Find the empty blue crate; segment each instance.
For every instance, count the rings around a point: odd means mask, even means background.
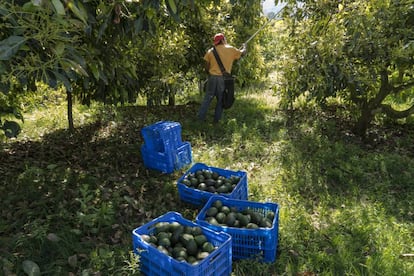
[[[146,168],[160,171],[164,173],[171,173],[176,170],[178,170],[192,163],[192,150],[190,142],[185,142],[175,149],[171,149],[166,152],[158,152],[149,150],[145,144],[141,146],[141,153],[144,165]]]
[[[213,230],[226,232],[232,236],[232,253],[233,259],[253,259],[262,262],[274,262],[276,258],[276,254],[278,242],[279,212],[279,207],[277,204],[268,202],[264,203],[226,198],[221,196],[212,196],[196,217],[196,221],[199,225],[204,226]],[[226,208],[220,207],[220,205],[228,207]],[[217,215],[221,213],[226,215]],[[216,208],[218,212],[215,214]]]
[[[207,202],[212,195],[221,195],[225,197],[246,200],[248,196],[248,192],[247,173],[243,171],[234,171],[208,166],[203,163],[195,163],[183,176],[178,179],[177,183],[180,200],[196,206],[201,206]]]
[[[191,221],[183,218],[181,214],[174,212],[169,212],[132,231],[132,237],[134,253],[140,256],[140,269],[142,274],[150,276],[191,276],[195,275],[200,276],[221,275],[225,276],[231,274],[232,270],[231,241],[231,236],[223,232],[219,233],[207,228],[202,227]],[[186,231],[195,231],[194,228],[198,231],[198,235],[203,234],[208,242],[212,244],[215,249],[205,256],[199,258],[197,262],[191,264],[184,259],[180,261],[170,256],[174,252],[171,246],[160,247],[150,243],[148,239],[159,232],[157,225],[164,225],[160,227],[169,227],[174,223],[176,228],[177,223],[185,227]],[[158,248],[164,251],[162,253]],[[169,252],[167,248],[171,248]]]
[[[141,131],[144,141],[144,143],[149,151],[162,152],[167,152],[178,147],[182,145],[181,131],[181,127],[180,123],[176,122],[168,121],[160,121],[156,123],[142,128]]]

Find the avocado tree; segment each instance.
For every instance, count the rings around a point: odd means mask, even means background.
[[[157,39],[156,35],[158,26],[167,22],[163,18],[175,18],[167,23],[167,27],[172,25],[171,21],[176,21],[178,7],[173,0],[165,1],[86,1],[80,0],[60,1],[37,0],[39,1],[20,1],[2,2],[0,6],[1,20],[0,46],[1,100],[10,105],[2,104],[2,112],[10,114],[18,106],[17,100],[11,103],[10,99],[27,90],[36,90],[36,83],[40,81],[54,88],[64,87],[67,94],[69,129],[73,129],[72,110],[71,112],[73,94],[87,105],[92,100],[116,104],[134,100],[146,80],[146,76],[139,67],[148,68],[148,62],[139,64],[139,58],[145,56],[149,49],[147,41],[153,41]],[[16,134],[16,125],[5,120],[6,124],[2,124],[3,128],[7,127],[7,133]]]
[[[37,82],[43,82],[56,89],[63,88],[67,96],[69,129],[73,130],[72,107],[73,96],[85,104],[96,101],[112,104],[133,103],[138,95],[146,96],[149,104],[160,104],[165,97],[173,105],[175,91],[186,84],[183,80],[189,73],[197,76],[202,68],[202,57],[215,32],[226,30],[235,42],[240,42],[243,37],[236,34],[237,28],[244,31],[261,20],[254,20],[258,15],[260,3],[252,0],[226,1],[223,6],[221,1],[211,0],[196,1],[158,0],[117,0],[113,1],[99,0],[94,1],[86,0],[16,0],[0,2],[0,78],[1,101],[5,102],[3,113],[14,114],[19,118],[17,95],[26,91],[35,91]],[[6,127],[11,135],[15,135],[18,131],[17,125],[7,121]],[[233,10],[235,15],[232,24],[223,18]],[[240,32],[247,36],[249,32]]]
[[[354,131],[363,137],[375,118],[385,117],[394,120],[404,118],[414,113],[414,80],[413,75],[414,55],[414,7],[412,1],[377,0],[359,1],[303,1],[299,3],[290,0],[289,8],[286,12],[286,23],[290,31],[284,42],[285,49],[282,69],[284,77],[283,94],[286,103],[304,95],[310,100],[314,100],[323,108],[331,98],[339,99],[354,118]]]
[[[0,97],[2,101],[3,118],[7,118],[12,110],[14,114],[18,114],[18,95],[27,91],[36,91],[36,81],[42,81],[55,88],[58,80],[70,86],[70,76],[83,71],[79,61],[81,49],[77,45],[80,29],[77,20],[65,20],[55,17],[58,11],[53,12],[44,8],[40,1],[37,6],[30,2],[22,1],[10,2],[6,1],[0,4],[0,12],[1,16],[0,25]],[[19,128],[16,122],[4,121],[8,125],[2,124],[7,136],[14,136],[18,134]],[[7,125],[15,126],[9,129]],[[16,117],[21,119],[21,115]]]

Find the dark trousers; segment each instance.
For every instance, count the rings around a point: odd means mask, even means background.
[[[203,121],[206,119],[206,115],[209,107],[214,97],[216,97],[217,100],[215,108],[214,121],[217,122],[221,119],[223,111],[222,103],[223,92],[225,88],[223,76],[217,76],[211,75],[208,77],[206,93],[202,102],[198,115],[199,119]]]

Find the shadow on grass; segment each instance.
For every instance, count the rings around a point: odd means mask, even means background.
[[[404,128],[398,126],[379,128],[373,128],[369,141],[363,141],[349,133],[348,126],[339,120],[326,120],[322,117],[318,120],[305,120],[316,116],[313,114],[301,114],[289,129],[289,144],[283,149],[284,161],[284,167],[288,169],[290,177],[289,190],[304,197],[309,208],[326,198],[336,199],[336,205],[343,198],[364,201],[381,202],[388,214],[402,221],[414,221],[411,202],[414,198],[414,172],[413,145],[407,141],[412,141],[414,134],[414,127],[409,125]],[[374,132],[382,134],[374,136]]]

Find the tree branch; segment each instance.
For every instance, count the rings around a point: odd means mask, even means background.
[[[381,85],[378,93],[375,98],[371,99],[368,105],[369,105],[371,109],[375,109],[380,106],[382,102],[386,97],[388,95],[391,93],[393,88],[389,83],[388,73],[386,69],[384,69],[380,71]]]
[[[395,94],[399,93],[399,92],[403,91],[412,87],[414,87],[414,78],[412,81],[396,86],[395,85],[392,89],[392,93]]]
[[[391,118],[395,119],[399,119],[408,117],[409,115],[414,114],[414,105],[413,105],[409,108],[405,110],[399,111],[392,108],[391,105],[381,104],[381,111]]]

